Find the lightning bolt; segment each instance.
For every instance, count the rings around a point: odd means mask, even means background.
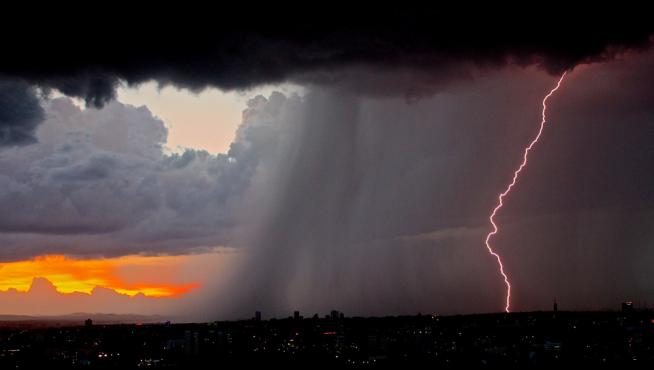
[[[567,72],[564,72],[559,79],[555,87],[551,89],[542,101],[542,120],[537,134],[525,149],[522,163],[514,172],[512,180],[503,192],[499,194],[497,204],[489,217],[493,230],[487,234],[485,241],[486,248],[491,255],[495,257],[499,266],[500,273],[503,278],[506,285],[506,302],[505,311],[510,313],[511,293],[511,284],[508,275],[505,273],[503,264],[500,255],[494,251],[490,244],[490,240],[494,235],[498,233],[498,227],[494,219],[496,215],[503,205],[503,200],[509,193],[516,183],[519,175],[528,162],[528,155],[539,139],[545,126],[546,122],[547,101],[559,88]]]

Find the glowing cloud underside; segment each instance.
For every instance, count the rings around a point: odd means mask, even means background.
[[[503,192],[499,194],[497,204],[488,218],[492,226],[492,230],[487,235],[485,241],[486,247],[491,255],[496,258],[499,267],[499,271],[504,280],[506,287],[506,300],[505,311],[510,313],[511,297],[511,285],[510,280],[504,269],[501,257],[498,253],[494,251],[491,245],[490,240],[494,235],[498,233],[498,227],[494,219],[496,215],[503,205],[503,198],[508,195],[513,187],[516,183],[519,175],[522,170],[528,163],[528,154],[538,141],[542,133],[546,123],[546,119],[547,101],[559,88],[567,72],[563,72],[556,85],[544,98],[542,102],[542,119],[537,134],[524,151],[522,163],[514,172],[512,180]]]
[[[133,296],[140,293],[152,297],[176,297],[199,287],[199,283],[175,281],[176,272],[183,262],[184,256],[126,256],[117,258],[95,259],[74,259],[59,255],[40,256],[30,260],[0,263],[0,291],[11,289],[24,292],[30,289],[33,278],[38,277],[44,278],[51,282],[60,293],[70,293],[77,292],[90,294],[95,287],[104,287],[126,295]]]

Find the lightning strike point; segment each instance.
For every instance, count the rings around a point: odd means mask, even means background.
[[[555,87],[551,89],[549,93],[542,99],[542,120],[537,134],[524,151],[522,164],[514,171],[512,180],[503,192],[499,194],[497,204],[488,218],[492,226],[492,231],[487,234],[485,241],[486,248],[491,255],[496,258],[499,267],[499,271],[506,285],[506,299],[505,312],[510,312],[511,300],[511,284],[508,276],[505,271],[500,255],[491,248],[490,240],[494,235],[498,233],[498,227],[494,219],[497,213],[503,207],[503,200],[509,193],[516,183],[519,175],[523,168],[527,165],[529,153],[538,141],[544,129],[546,122],[547,101],[559,88],[567,72],[566,70],[560,77]]]

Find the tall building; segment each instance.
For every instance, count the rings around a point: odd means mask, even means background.
[[[261,321],[262,316],[261,311],[255,311],[255,321]]]
[[[200,351],[200,341],[199,332],[197,331],[186,330],[184,333],[184,347],[186,355],[198,355]]]
[[[634,309],[632,301],[626,301],[622,303],[621,307],[621,311],[624,312],[633,312]]]
[[[300,312],[296,310],[295,312],[294,310],[294,314],[293,316],[294,320],[299,320],[303,318],[300,316]]]

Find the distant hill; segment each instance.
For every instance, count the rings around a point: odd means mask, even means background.
[[[117,314],[99,313],[82,313],[80,312],[63,315],[41,316],[19,315],[0,315],[0,327],[39,327],[62,326],[71,326],[84,325],[85,320],[91,319],[94,325],[121,324],[140,324],[165,322],[171,319],[160,315]]]

